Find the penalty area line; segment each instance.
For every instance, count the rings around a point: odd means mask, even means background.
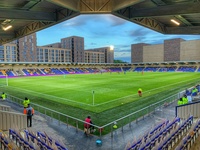
[[[80,102],[75,101],[70,99],[63,98],[51,95],[45,94],[42,93],[29,90],[16,87],[12,86],[7,86],[13,88],[14,88],[21,91],[25,91],[30,93],[37,94],[39,95],[49,97],[47,98],[59,99],[70,102],[76,103],[81,105],[94,106],[92,104],[88,104]]]
[[[110,103],[116,101],[120,100],[121,99],[127,98],[132,96],[136,96],[138,94],[134,94],[130,95],[123,97],[111,100],[111,101],[104,102],[99,104],[94,105],[97,106],[98,106]],[[186,82],[187,81],[183,81],[179,82],[171,84],[157,88],[152,89],[142,93],[148,93],[148,92],[156,90],[162,88],[167,87],[172,85],[176,85],[177,84]],[[199,77],[187,80],[188,81],[195,79],[199,79],[197,78]]]

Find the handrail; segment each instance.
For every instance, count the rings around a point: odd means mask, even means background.
[[[37,104],[31,102],[32,105],[42,108],[46,110],[49,110],[50,111],[64,116],[78,121],[84,123],[86,122],[82,120],[68,115],[62,113],[51,109]],[[7,96],[10,101],[11,97],[19,100],[22,102],[22,101],[24,101],[19,98],[11,95],[9,95]],[[88,124],[93,126],[97,128],[101,128],[98,126],[93,124],[87,123]]]
[[[171,98],[177,96],[177,94],[175,94],[171,96],[167,98],[166,98],[163,100],[150,105],[151,106],[147,106],[141,109],[127,115],[120,118],[114,121],[116,122],[126,118],[137,113],[149,108],[160,103],[162,103],[166,101],[166,100]],[[107,124],[102,126],[103,127],[113,124],[115,122],[111,122]]]
[[[161,106],[165,101],[169,101],[171,102],[179,98],[180,93],[176,94],[175,94],[171,96],[160,101],[145,107],[141,109],[131,113],[127,115],[113,121],[102,126],[99,126],[94,124],[86,123],[93,126],[99,129],[100,135],[101,138],[101,134],[102,130],[100,130],[106,127],[111,125],[111,128],[114,123],[122,120],[132,116],[145,110],[150,110],[148,109],[153,108],[155,112],[155,109],[158,104],[159,105]],[[40,108],[44,109],[57,114],[60,115],[61,115],[74,120],[82,123],[85,123],[85,121],[62,113],[51,109],[34,103],[32,103],[32,105],[37,107]],[[8,95],[8,100],[10,100],[14,99],[18,100],[18,103],[22,105],[23,100],[17,97],[10,95]],[[78,130],[78,124],[76,121],[76,127]],[[141,117],[142,116],[140,116],[136,118],[136,122],[137,120],[137,119]],[[152,113],[150,112],[146,114],[145,115]],[[111,136],[113,131],[111,130]],[[59,118],[58,121],[60,121]],[[174,99],[172,100],[169,99]],[[124,124],[122,127],[123,128]],[[122,130],[123,132],[123,129]]]

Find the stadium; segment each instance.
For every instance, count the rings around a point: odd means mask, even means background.
[[[0,42],[7,45],[0,48],[0,53],[6,51],[3,56],[8,57],[7,49],[2,48],[15,47],[16,52],[9,58],[10,62],[2,61],[5,58],[1,57],[0,70],[0,91],[3,92],[0,104],[0,149],[59,149],[63,150],[72,149],[128,149],[132,150],[141,149],[198,149],[199,131],[199,102],[200,64],[198,56],[198,40],[192,43],[196,46],[186,46],[187,48],[192,47],[190,52],[192,57],[188,54],[188,58],[193,60],[182,61],[182,50],[187,51],[185,47],[180,44],[182,40],[175,44],[176,48],[168,50],[165,45],[159,46],[159,50],[156,49],[141,43],[132,45],[132,63],[113,63],[114,56],[113,48],[106,47],[85,51],[85,57],[79,55],[84,49],[79,50],[68,47],[62,47],[63,43],[67,41],[72,41],[71,44],[77,42],[82,44],[83,37],[76,37],[63,38],[60,43],[56,43],[38,47],[35,43],[36,37],[34,32],[75,16],[79,14],[73,1],[66,2],[59,0],[51,2],[49,1],[31,1],[26,3],[22,9],[16,2],[12,1],[13,8],[10,7],[11,13],[16,12],[16,15],[19,19],[12,24],[16,27],[14,34],[5,35],[3,31],[0,32],[1,38]],[[132,20],[132,21],[165,34],[190,32],[192,34],[198,31],[199,26],[195,24],[188,30],[183,30],[193,24],[178,15],[178,19],[185,23],[179,30],[174,30],[174,26],[166,23],[166,14],[161,13],[162,19],[154,15],[155,11],[152,6],[156,3],[158,7],[162,4],[165,9],[172,9],[171,13],[177,13],[174,8],[177,4],[181,9],[184,8],[189,4],[197,11],[196,6],[188,1],[181,4],[171,1],[174,6],[170,7],[162,1],[139,2],[127,1],[123,3],[113,0],[114,4],[109,1],[97,2],[94,10],[90,12],[103,13],[111,11],[110,8],[113,6],[112,14],[130,20],[127,11],[131,9],[135,9],[139,6],[150,9],[141,14],[136,11],[135,16],[146,15],[150,18]],[[29,99],[31,104],[35,111],[33,118],[33,127],[27,127],[27,116],[23,114],[25,97]],[[37,15],[35,11],[45,4],[49,11],[59,10],[56,21],[46,13],[42,13],[40,17],[33,18],[39,22],[31,22],[32,18]],[[97,132],[84,136],[84,121],[87,116],[91,116],[94,128]],[[34,45],[35,52],[27,55],[28,62],[20,56],[25,53],[22,48],[25,40],[31,41],[27,47]],[[88,13],[92,8],[93,1],[84,0],[79,3],[81,13]],[[30,7],[35,9],[32,13],[30,10],[30,20],[26,19],[28,23],[19,20],[27,16],[22,13]],[[178,106],[179,99],[184,98],[186,93],[189,97],[186,103],[182,103]],[[13,22],[6,19],[1,22],[2,26],[8,25]],[[146,51],[146,49],[153,49],[157,57]],[[95,59],[90,59],[90,55],[96,55]],[[142,90],[142,95],[138,95],[138,89]],[[6,12],[2,9],[2,14],[6,17]],[[188,14],[193,14],[193,10],[188,10]],[[22,11],[12,10],[16,7]],[[100,4],[102,5],[99,9],[95,10]],[[59,54],[59,58],[53,57]],[[49,22],[44,23],[47,18]],[[172,50],[176,51],[172,55]],[[197,88],[197,92],[192,91]],[[194,15],[191,19],[195,19]],[[172,45],[169,41],[168,45]],[[55,55],[51,54],[55,51]],[[160,8],[157,8],[159,13]],[[186,42],[183,45],[190,43]],[[6,98],[3,95],[5,92]],[[150,11],[152,16],[148,13]],[[64,13],[70,11],[70,13]]]

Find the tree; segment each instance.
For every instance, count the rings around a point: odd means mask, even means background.
[[[128,63],[121,60],[114,60],[114,63]]]

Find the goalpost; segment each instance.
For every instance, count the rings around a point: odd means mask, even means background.
[[[8,76],[6,75],[0,75],[0,86],[8,86]]]

